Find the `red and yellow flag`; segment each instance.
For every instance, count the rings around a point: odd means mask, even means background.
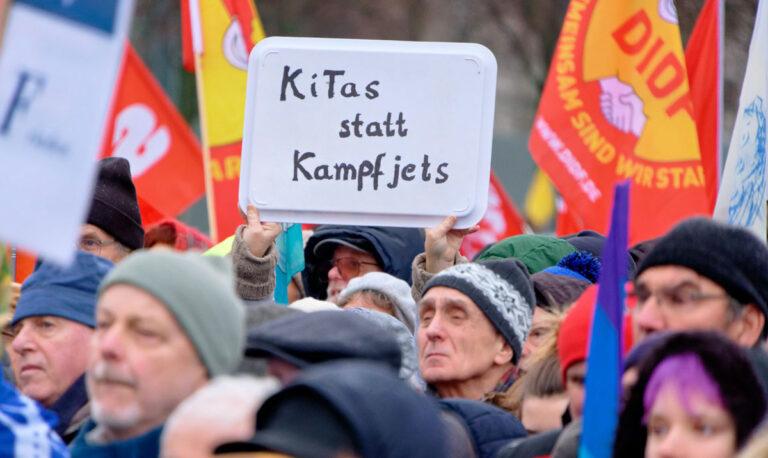
[[[190,0],[189,8],[201,120],[201,128],[206,159],[206,186],[211,239],[215,242],[232,234],[241,221],[237,206],[240,169],[240,155],[244,118],[248,55],[254,44],[265,36],[259,16],[251,0]]]
[[[615,183],[627,179],[632,181],[630,228],[630,243],[660,236],[681,219],[692,215],[709,213],[705,190],[706,180],[702,165],[685,63],[674,4],[671,0],[571,0],[568,8],[530,137],[529,146],[534,159],[553,181],[569,207],[582,219],[586,227],[607,233],[610,215],[611,193]]]

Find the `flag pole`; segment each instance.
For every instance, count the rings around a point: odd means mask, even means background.
[[[211,158],[208,137],[205,107],[204,88],[204,84],[202,74],[202,55],[204,51],[200,10],[198,0],[190,0],[189,5],[195,72],[196,90],[200,125],[203,159],[206,199],[209,227],[209,234],[214,243],[219,241],[218,237],[213,180],[211,170]]]

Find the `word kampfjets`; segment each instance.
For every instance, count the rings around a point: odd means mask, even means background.
[[[308,181],[317,180],[344,181],[357,180],[357,190],[362,192],[366,178],[371,179],[373,191],[378,190],[379,186],[379,178],[385,174],[382,170],[382,161],[388,155],[384,153],[378,154],[373,161],[364,160],[357,165],[343,162],[331,164],[318,164],[304,163],[316,157],[315,152],[301,152],[295,149],[293,161],[293,176],[292,181],[298,181],[302,177]],[[431,182],[433,177],[429,155],[423,154],[423,160],[419,166],[413,163],[401,164],[401,156],[397,154],[394,158],[392,177],[390,182],[386,184],[387,188],[394,189],[403,181],[412,181],[419,178],[424,182]],[[434,181],[437,185],[446,182],[450,176],[445,172],[449,164],[444,162],[437,165]],[[420,168],[420,174],[416,170]]]

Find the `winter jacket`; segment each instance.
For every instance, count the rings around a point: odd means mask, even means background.
[[[527,433],[521,422],[511,414],[498,408],[482,402],[463,399],[446,399],[439,401],[443,408],[459,416],[463,421],[473,441],[478,458],[493,458],[502,447],[512,440],[525,437]]]

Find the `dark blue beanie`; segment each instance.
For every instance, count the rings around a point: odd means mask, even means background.
[[[113,266],[109,260],[78,250],[74,263],[65,269],[48,261],[41,262],[38,267],[22,285],[21,293],[11,325],[14,325],[27,317],[51,315],[71,320],[93,328],[95,327],[95,313],[96,295],[99,284]]]

